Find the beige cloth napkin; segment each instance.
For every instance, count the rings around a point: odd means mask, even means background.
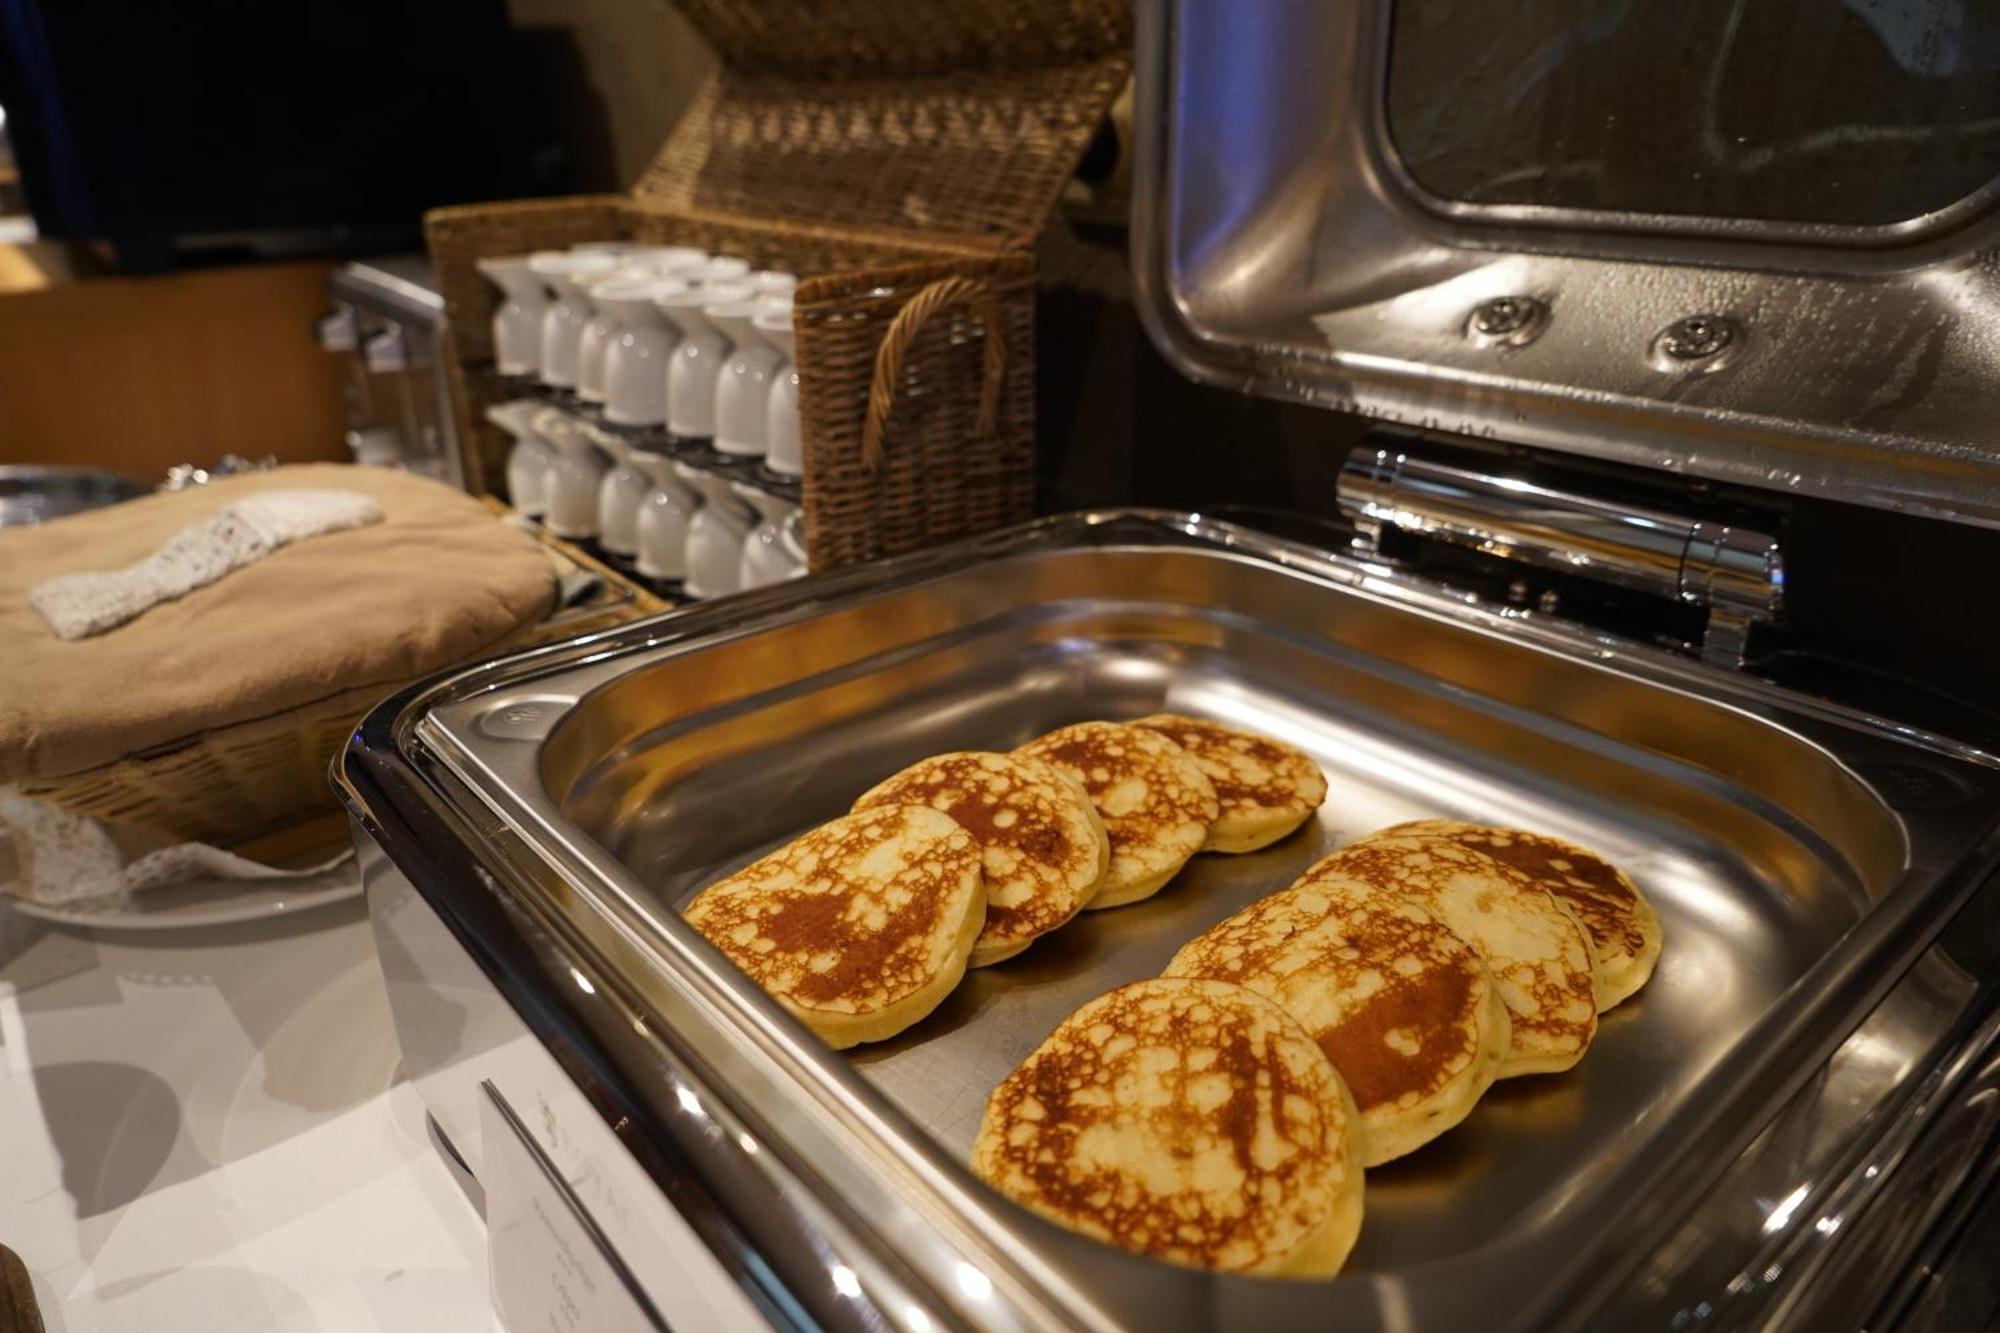
[[[376,684],[388,688],[468,659],[552,610],[556,586],[551,566],[535,539],[504,525],[479,501],[438,483],[396,470],[314,463],[224,479],[207,486],[144,498],[35,527],[0,529],[0,782],[60,777],[206,732]],[[384,521],[295,543],[104,633],[73,641],[59,639],[29,603],[29,589],[55,576],[124,567],[143,559],[180,530],[240,496],[299,487],[359,491],[380,503]]]

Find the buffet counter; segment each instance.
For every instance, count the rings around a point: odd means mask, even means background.
[[[162,932],[84,932],[48,926],[0,904],[0,1162],[0,1239],[25,1261],[48,1333],[112,1333],[199,1328],[215,1333],[388,1330],[487,1331],[497,1327],[487,1299],[484,1228],[428,1137],[422,1108],[399,1074],[397,1049],[361,902],[350,902],[265,922]]]

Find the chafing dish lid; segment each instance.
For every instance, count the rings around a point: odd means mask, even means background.
[[[1242,6],[1219,0],[1141,6],[1133,255],[1142,313],[1167,357],[1194,377],[1406,423],[1994,526],[2000,525],[2000,449],[1987,426],[2000,412],[2000,15],[1956,0],[1890,6],[1850,0],[1751,8],[1650,3],[1579,7],[1552,0],[1500,6],[1445,0]]]

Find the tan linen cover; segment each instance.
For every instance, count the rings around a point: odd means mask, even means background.
[[[371,685],[396,686],[470,657],[551,611],[555,595],[554,569],[534,538],[506,526],[479,502],[449,487],[399,471],[335,464],[289,466],[171,494],[151,496],[43,525],[0,530],[0,782],[61,777],[182,739]],[[27,600],[30,587],[53,575],[121,568],[148,556],[176,531],[242,494],[283,486],[343,488],[373,495],[386,511],[383,523],[304,539],[103,634],[70,642],[60,640]]]

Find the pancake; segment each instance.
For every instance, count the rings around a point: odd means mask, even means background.
[[[855,803],[856,811],[886,804],[920,804],[943,812],[971,834],[980,848],[987,904],[984,925],[969,957],[969,966],[986,966],[1017,954],[1037,938],[1067,923],[1094,897],[1103,882],[1109,859],[1108,838],[1088,795],[1076,782],[1045,762],[1027,757],[986,752],[955,752],[920,761],[873,788]]]
[[[1152,896],[1200,849],[1219,810],[1213,786],[1189,756],[1170,740],[1151,730],[1107,722],[1083,722],[1051,732],[1015,752],[1046,761],[1080,783],[1089,794],[1105,825],[1110,847],[1110,862],[1104,885],[1089,906],[1092,910],[1123,905]]]
[[[1139,719],[1133,725],[1157,731],[1180,746],[1211,781],[1220,809],[1201,850],[1243,854],[1270,845],[1298,828],[1326,798],[1327,786],[1322,772],[1309,756],[1291,745],[1251,731],[1176,714],[1162,713]]]
[[[1066,1020],[994,1091],[972,1152],[974,1171],[1008,1197],[1072,1229],[1136,1252],[1190,1266],[1244,1273],[1328,1277],[1339,1270],[1359,1233],[1363,1181],[1356,1137],[1358,1117],[1343,1082],[1314,1042],[1282,1009],[1245,988],[1213,981],[1169,978],[1136,982],[1094,999]]]
[[[932,1011],[960,980],[985,916],[980,853],[973,836],[940,811],[917,805],[889,805],[835,819],[702,891],[686,908],[685,919],[782,1005],[836,1049],[893,1036]]]
[[[1627,876],[1605,859],[1576,844],[1552,836],[1519,829],[1442,820],[1424,820],[1394,827],[1387,833],[1439,835],[1484,852],[1527,874],[1559,901],[1583,924],[1592,941],[1595,1002],[1600,1013],[1610,1010],[1643,987],[1651,977],[1663,946],[1663,926],[1656,910]]]
[[[1411,1152],[1462,1121],[1493,1081],[1511,1043],[1509,1014],[1489,969],[1466,943],[1418,903],[1381,887],[1329,873],[1265,898],[1199,935],[1176,954],[1164,974],[1240,983],[1281,1005],[1317,1043],[1346,1083],[1361,1116],[1361,1163],[1371,1167]]]
[[[1488,855],[1443,837],[1382,833],[1338,851],[1308,870],[1300,883],[1330,875],[1355,879],[1412,897],[1463,939],[1487,964],[1510,1012],[1511,1044],[1496,1077],[1563,1071],[1581,1059],[1595,1032],[1596,1020],[1590,940],[1583,926],[1549,894],[1520,871]]]

